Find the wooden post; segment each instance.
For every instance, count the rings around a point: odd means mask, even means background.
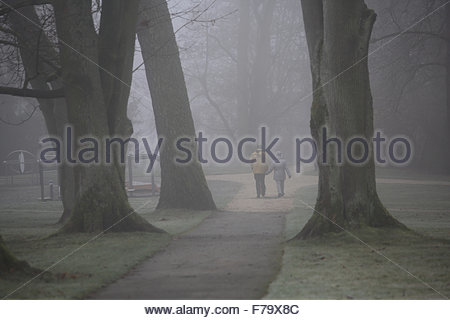
[[[54,193],[53,186],[54,188],[53,182],[51,179],[49,182],[49,186],[50,200],[53,201],[54,199]]]
[[[130,154],[128,154],[128,175],[129,179],[128,184],[128,188],[130,195],[132,194],[133,186],[133,180],[132,159],[132,155]]]
[[[154,197],[156,192],[155,189],[155,181],[154,168],[152,168],[151,175],[152,192],[152,194],[153,198]]]
[[[44,176],[43,167],[41,161],[38,162],[39,166],[39,177],[40,185],[41,197],[41,201],[45,201],[44,188]]]

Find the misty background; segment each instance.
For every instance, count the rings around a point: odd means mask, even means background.
[[[310,134],[311,76],[300,1],[296,0],[271,1],[207,0],[168,0],[177,38],[193,115],[197,131],[202,131],[211,141],[215,136],[227,137],[235,141],[244,136],[257,136],[259,126],[267,126],[271,135],[283,139],[276,147],[291,155],[294,151],[294,138]],[[378,16],[373,32],[369,60],[374,112],[375,130],[382,130],[387,137],[399,135],[408,136],[414,146],[414,157],[408,168],[428,173],[448,172],[449,164],[445,155],[448,148],[448,66],[449,38],[445,25],[448,13],[444,10],[433,13],[431,19],[425,19],[403,34],[399,34],[429,14],[444,1],[422,0],[367,0],[368,7],[374,9]],[[45,125],[36,100],[0,95],[0,140],[1,138],[0,160],[4,160],[11,151],[22,149],[35,153],[39,150],[39,138],[46,135]],[[136,41],[135,68],[128,108],[128,117],[132,120],[135,138],[147,137],[155,143],[156,135],[153,112],[140,49]],[[18,66],[19,55],[15,49],[2,45],[0,82],[4,85],[13,86],[22,83],[24,75]]]

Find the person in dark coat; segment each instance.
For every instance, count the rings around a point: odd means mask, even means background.
[[[280,197],[284,196],[284,183],[286,179],[286,173],[289,178],[291,178],[291,174],[287,166],[286,161],[282,152],[278,151],[277,150],[276,156],[279,162],[278,163],[274,162],[272,163],[266,173],[266,175],[270,174],[272,171],[274,172],[273,177],[277,185],[278,197]]]

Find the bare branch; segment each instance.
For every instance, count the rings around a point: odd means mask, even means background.
[[[208,34],[208,36],[215,40],[220,47],[231,59],[233,61],[236,63],[237,63],[237,59],[236,58],[231,52],[231,51],[226,48],[217,37],[211,34]]]
[[[17,3],[12,4],[8,4],[3,2],[3,4],[0,8],[0,15],[4,15],[10,12],[11,11],[19,9],[25,7],[29,6],[40,5],[51,4],[52,0],[25,0],[21,1],[17,1]]]
[[[28,89],[24,89],[0,86],[0,94],[7,95],[17,96],[22,97],[28,97],[46,99],[51,99],[62,98],[66,95],[64,95],[64,90],[62,89],[48,90]]]
[[[17,122],[10,122],[5,120],[1,118],[0,117],[0,122],[8,125],[15,126],[19,126],[24,123],[31,119],[35,113],[38,108],[38,106],[34,106],[32,112],[28,113],[26,118],[21,120]]]
[[[409,34],[422,35],[426,35],[439,39],[449,42],[450,42],[450,38],[445,37],[445,36],[440,34],[427,31],[408,31],[404,32],[400,31],[401,32],[396,32],[382,36],[378,38],[372,38],[370,42],[371,44],[384,40],[401,35],[402,34]]]
[[[0,39],[0,44],[7,46],[10,46],[19,48],[19,45],[16,43],[15,42],[6,40]]]

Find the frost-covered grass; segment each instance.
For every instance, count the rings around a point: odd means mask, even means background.
[[[51,273],[33,281],[9,297],[11,299],[75,299],[80,298],[106,284],[110,283],[124,274],[131,268],[168,244],[171,238],[169,234],[128,233],[114,234],[110,233],[92,241],[94,234],[77,234],[54,237],[43,240],[37,240],[24,242],[16,241],[7,243],[10,249],[15,253],[18,258],[27,260],[32,266],[43,270],[57,263],[50,271]],[[2,297],[19,287],[23,282],[28,281],[30,277],[23,277],[19,279],[11,278],[0,280],[0,290]],[[65,259],[66,255],[74,253]]]
[[[352,233],[368,244],[370,248],[346,233],[332,234],[319,239],[303,241],[291,241],[286,243],[281,270],[275,281],[270,286],[266,298],[271,299],[442,299],[443,297],[424,284],[420,280],[425,282],[445,296],[450,296],[450,186],[398,184],[379,184],[378,189],[383,202],[390,210],[393,215],[417,233],[397,230],[365,228]],[[286,239],[290,239],[298,232],[312,214],[310,209],[306,208],[298,202],[295,210],[288,215],[285,232]],[[317,187],[306,187],[299,190],[298,197],[309,204],[314,205]],[[386,259],[387,257],[420,279],[418,280]],[[375,248],[381,255],[370,249]]]
[[[199,224],[213,212],[206,211],[172,210],[154,211],[158,198],[131,198],[130,203],[136,211],[153,224],[165,230],[168,234],[134,233],[108,233],[96,238],[97,234],[77,234],[49,236],[59,229],[56,223],[62,211],[62,204],[57,201],[41,202],[37,200],[39,192],[38,187],[19,187],[1,186],[0,191],[0,232],[10,250],[20,259],[27,260],[33,267],[44,270],[50,267],[49,273],[29,283],[8,298],[13,299],[72,299],[82,298],[99,288],[123,276],[134,266],[168,245],[174,236],[186,232]],[[235,183],[218,181],[209,181],[210,187],[219,208],[223,208],[239,188]],[[31,279],[30,277],[11,277],[0,279],[0,297],[4,297]]]

